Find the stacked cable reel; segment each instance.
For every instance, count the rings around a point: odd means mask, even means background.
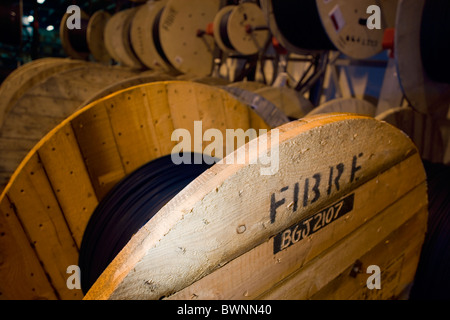
[[[0,155],[1,163],[0,174],[1,178],[0,189],[4,188],[12,174],[24,157],[41,138],[63,120],[80,108],[97,99],[131,86],[155,81],[173,79],[170,76],[152,71],[139,72],[128,68],[78,60],[58,58],[44,58],[26,64],[15,71],[3,82],[0,88],[1,101],[0,106]]]
[[[113,258],[97,280],[88,279],[86,299],[235,298],[384,298],[397,297],[407,291],[414,275],[426,225],[427,210],[425,175],[416,148],[402,132],[370,117],[345,114],[317,115],[290,122],[251,141],[208,169],[200,168],[198,177],[183,178],[184,169],[168,161],[177,143],[171,138],[174,129],[180,128],[196,136],[195,121],[201,119],[205,135],[208,128],[230,129],[271,129],[257,113],[223,90],[197,83],[176,81],[146,84],[121,91],[92,103],[67,119],[40,141],[17,170],[0,199],[3,263],[0,269],[2,295],[8,298],[78,299],[84,295],[79,290],[66,288],[67,266],[79,264],[78,258],[90,256],[89,265],[97,264],[96,254],[85,254],[85,248],[104,250],[99,260]],[[361,268],[376,263],[391,276],[382,284],[388,289],[375,295],[366,287],[364,274],[352,273],[356,260]],[[182,151],[206,152],[207,146],[195,143]],[[117,215],[121,207],[144,216]],[[146,195],[150,196],[167,203],[145,203]],[[138,184],[150,174],[149,184]],[[249,152],[245,157],[239,156],[242,150]],[[103,240],[106,246],[96,247]],[[269,154],[274,163],[266,161]]]
[[[60,26],[60,36],[62,45],[64,50],[69,57],[76,59],[87,60],[91,56],[94,61],[105,63],[110,63],[111,57],[105,45],[104,36],[105,27],[111,16],[110,14],[104,11],[97,11],[91,17],[80,9],[80,30],[74,26],[69,28],[70,22],[70,16],[74,13],[67,12],[62,18]]]

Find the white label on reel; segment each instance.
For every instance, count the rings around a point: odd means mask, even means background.
[[[340,32],[340,30],[344,27],[345,23],[345,21],[341,10],[340,9],[339,5],[336,5],[331,11],[329,14],[329,16],[332,22],[336,32]]]

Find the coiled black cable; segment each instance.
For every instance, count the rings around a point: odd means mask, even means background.
[[[139,168],[119,182],[100,202],[91,217],[85,230],[80,248],[79,265],[81,272],[81,286],[85,294],[105,269],[136,232],[147,222],[168,202],[186,186],[212,165],[207,163],[213,163],[213,159],[209,158],[200,164],[174,164],[170,155],[152,161]],[[199,156],[192,153],[191,157],[192,163],[195,156]]]

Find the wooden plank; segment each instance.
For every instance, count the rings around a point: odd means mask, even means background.
[[[125,94],[117,95],[114,98],[115,103],[114,108],[108,108],[108,115],[110,119],[111,126],[124,168],[127,174],[132,172],[145,163],[160,156],[160,151],[155,146],[159,145],[157,136],[154,127],[154,121],[148,104],[140,107],[143,101],[147,101],[143,95],[145,93],[139,87],[129,91]],[[127,121],[123,121],[126,117]]]
[[[125,176],[125,172],[116,143],[107,111],[107,108],[114,108],[116,104],[113,98],[109,101],[103,101],[99,103],[94,107],[88,108],[71,121],[73,129],[90,176],[92,184],[98,199],[101,199],[119,180]]]
[[[251,164],[267,151],[268,147],[258,150],[250,150],[246,164],[218,164],[206,173],[208,180],[200,179],[193,182],[177,195],[137,232],[104,272],[86,295],[87,299],[137,299],[166,297],[188,286],[253,248],[261,244],[293,224],[308,217],[347,194],[366,182],[376,178],[379,173],[387,170],[417,152],[410,140],[400,131],[391,126],[368,117],[345,114],[335,114],[306,118],[280,127],[278,148],[279,170],[270,175],[261,175],[262,164]],[[296,201],[297,183],[302,192]],[[342,183],[335,185],[338,171]],[[334,170],[331,180],[330,167]],[[276,206],[284,201],[285,205]]]
[[[147,98],[143,100],[145,104],[148,104],[148,109],[150,110],[154,128],[157,139],[157,147],[160,154],[169,155],[176,143],[175,141],[171,141],[171,136],[174,129],[167,94],[167,86],[161,83],[150,86],[142,87],[142,94],[145,94]]]
[[[360,258],[361,265],[359,272],[351,273],[355,276],[350,276],[353,265],[348,268],[310,298],[323,300],[324,299],[397,299],[412,281],[416,270],[426,229],[427,221],[427,210],[424,208],[415,215],[398,229],[393,232],[386,238],[381,241],[375,247]],[[376,265],[380,267],[381,275],[381,289],[369,290],[366,285],[367,279],[370,275],[366,272],[369,265]]]
[[[369,221],[333,247],[332,250],[328,250],[314,259],[309,263],[286,278],[276,286],[269,291],[258,297],[258,299],[306,299],[317,292],[341,273],[367,252],[374,248],[377,244],[419,212],[426,210],[426,184],[424,183],[409,194]]]
[[[42,164],[53,189],[66,221],[78,247],[80,247],[84,231],[89,219],[96,207],[98,203],[94,190],[76,139],[70,124],[67,124],[59,130],[45,143],[41,147],[38,152]]]
[[[82,298],[81,290],[69,290],[66,285],[66,270],[68,266],[77,264],[78,256],[77,246],[65,221],[64,216],[45,172],[36,153],[34,154],[16,177],[14,182],[7,192],[10,202],[15,206],[17,215],[24,227],[32,245],[35,249],[42,264],[49,278],[59,297],[63,299],[78,299]]]
[[[0,129],[4,122],[4,114],[8,112],[13,104],[26,92],[45,79],[56,73],[85,64],[85,61],[65,59],[46,58],[40,59],[34,63],[29,63],[18,69],[16,73],[12,74],[11,77],[3,82],[0,88],[0,93],[2,97],[0,101]]]
[[[46,116],[63,119],[72,114],[77,107],[82,103],[82,99],[72,99],[53,97],[34,95],[30,94],[26,94],[21,97],[13,107],[15,113],[20,114],[32,114],[42,116]]]
[[[32,247],[22,226],[15,213],[14,208],[7,198],[0,203],[0,299],[8,300],[25,299],[23,300],[52,299],[56,299],[57,297]]]
[[[300,268],[337,242],[361,226],[380,212],[401,198],[413,188],[424,181],[425,177],[421,168],[421,160],[417,155],[410,158],[381,174],[377,178],[366,183],[354,191],[354,199],[353,210],[332,224],[324,227],[318,232],[300,241],[280,252],[274,254],[274,238],[230,262],[223,267],[173,295],[170,299],[217,299],[254,299],[295,270]],[[405,179],[395,179],[400,176]],[[423,196],[416,198],[422,200]]]

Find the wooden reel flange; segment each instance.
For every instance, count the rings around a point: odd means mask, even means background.
[[[214,38],[221,50],[228,53],[235,52],[245,55],[251,55],[256,54],[262,50],[269,36],[268,29],[264,14],[259,6],[253,3],[242,3],[236,6],[226,6],[219,11],[215,17],[213,22]]]
[[[407,100],[414,109],[423,114],[434,114],[440,117],[445,117],[447,112],[450,101],[450,84],[436,81],[430,78],[425,71],[421,55],[420,41],[421,37],[421,26],[422,16],[426,0],[399,0],[396,19],[394,51],[400,85],[403,92]]]
[[[121,179],[148,161],[171,153],[176,142],[171,140],[172,132],[177,128],[184,128],[194,132],[194,121],[201,120],[203,129],[214,128],[223,132],[227,129],[270,129],[256,113],[223,90],[198,83],[176,81],[146,84],[120,91],[96,101],[70,116],[43,138],[31,151],[17,169],[0,197],[0,219],[2,263],[0,267],[0,291],[5,299],[80,299],[83,295],[81,290],[67,288],[67,267],[78,263],[78,252],[86,225],[99,200]]]
[[[141,69],[143,65],[134,52],[129,39],[130,35],[130,27],[134,16],[139,8],[136,7],[120,11],[112,16],[108,21],[105,27],[105,45],[107,50],[113,59],[125,66],[137,69]]]
[[[0,128],[0,191],[4,188],[12,174],[25,156],[42,137],[67,117],[88,103],[122,89],[143,83],[171,79],[169,76],[155,73],[151,71],[141,72],[118,66],[107,66],[99,63],[85,62],[80,60],[58,59],[47,60],[24,65],[13,75],[7,79],[0,90],[4,108],[1,118],[3,124]],[[17,86],[6,92],[2,90],[13,85]]]
[[[392,25],[386,16],[393,17],[392,8],[395,13],[395,5],[396,1],[379,1],[380,5],[381,23],[381,29],[370,29],[366,26],[369,15],[366,11],[369,6],[375,3],[369,0],[332,0],[330,1],[316,0],[317,6],[322,23],[329,38],[339,51],[352,58],[359,59],[366,59],[379,53],[383,50],[382,43],[385,28]]]
[[[165,55],[172,66],[182,73],[198,76],[204,76],[209,75],[212,71],[213,63],[214,39],[211,37],[198,36],[198,30],[204,28],[207,24],[213,20],[220,7],[220,0],[194,0],[190,1],[178,0],[169,0],[166,5],[160,18],[159,27],[160,44]]]
[[[167,0],[161,0],[159,1],[150,1],[140,7],[133,18],[130,31],[130,40],[134,51],[142,63],[149,68],[156,69],[162,69],[168,71],[173,71],[173,68],[166,58],[159,43],[159,34],[157,24],[164,8],[167,4]]]
[[[355,59],[365,59],[383,51],[382,42],[385,28],[392,27],[395,14],[396,1],[380,1],[376,4],[381,6],[381,16],[382,22],[381,29],[369,29],[366,22],[370,15],[366,12],[368,7],[374,3],[368,0],[360,1],[332,0],[328,1],[318,0],[311,0],[299,2],[294,0],[279,2],[271,0],[262,0],[262,7],[268,19],[270,28],[276,39],[289,51],[304,54],[318,53],[327,50],[338,50],[349,57]]]
[[[104,11],[99,11],[90,17],[84,11],[80,11],[81,21],[81,30],[68,30],[67,21],[71,15],[70,13],[65,13],[60,24],[60,36],[62,45],[64,50],[69,57],[76,59],[86,60],[91,53],[94,60],[100,62],[108,62],[111,58],[106,49],[104,41],[104,32],[105,26],[110,17],[110,14]]]
[[[410,140],[398,129],[369,117],[346,114],[330,114],[306,118],[289,123],[255,140],[253,147],[246,145],[247,156],[244,164],[231,163],[236,154],[231,154],[196,179],[165,206],[135,235],[104,272],[86,295],[85,299],[234,299],[385,298],[398,297],[413,281],[426,228],[427,214],[427,195],[424,169],[416,149]],[[381,269],[382,289],[375,292],[366,288],[365,272],[352,272],[357,260],[360,269],[375,264]],[[279,155],[279,166],[269,175],[261,174],[268,153]]]

